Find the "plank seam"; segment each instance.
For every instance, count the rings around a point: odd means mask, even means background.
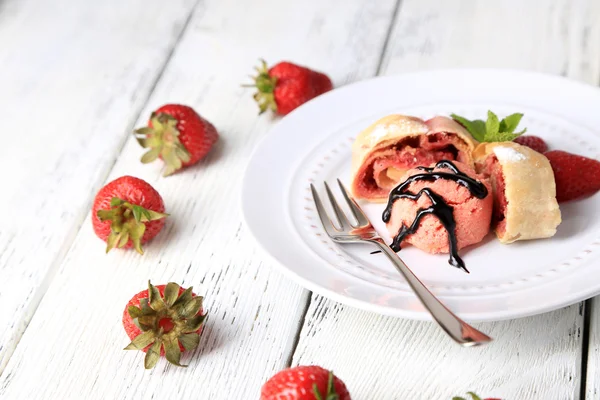
[[[592,309],[592,299],[587,299],[583,304],[583,325],[581,357],[580,375],[581,379],[580,386],[580,393],[579,398],[582,400],[586,399],[587,381],[587,365],[589,357],[590,326]]]
[[[386,54],[388,50],[391,35],[396,23],[395,23],[397,18],[402,0],[397,0],[391,17],[389,26],[386,35],[382,49],[379,61],[377,67],[375,75],[379,76],[383,67],[384,62]]]
[[[294,338],[290,352],[287,359],[285,363],[286,368],[291,367],[293,359],[297,349],[301,335],[303,329],[305,324],[307,314],[313,298],[313,292],[306,290],[308,294],[300,319],[297,326],[296,334]]]
[[[27,306],[25,315],[30,315],[29,318],[25,317],[22,328],[15,333],[13,344],[8,346],[0,365],[0,378],[11,359],[36,312],[39,306],[58,271],[60,266],[69,253],[84,223],[97,189],[97,187],[92,190],[92,194],[85,203],[77,219],[71,232],[67,237],[56,256],[52,261],[41,283],[36,289],[31,301]],[[164,62],[151,85],[146,98],[143,102],[126,128],[125,133],[112,160],[106,170],[101,179],[98,179],[99,184],[104,183],[110,174],[115,165],[127,142],[129,135],[155,90],[170,62],[174,53],[186,31],[198,5],[201,0],[196,0],[189,12],[176,39],[166,55]]]

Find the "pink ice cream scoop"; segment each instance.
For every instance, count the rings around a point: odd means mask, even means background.
[[[409,243],[429,253],[451,253],[450,263],[458,267],[464,268],[462,261],[456,252],[460,249],[479,242],[486,236],[490,229],[493,206],[492,188],[489,182],[483,175],[479,175],[469,166],[456,161],[450,162],[442,161],[428,168],[417,168],[407,171],[403,177],[399,186],[392,190],[384,218],[389,232],[396,239],[392,247],[399,250],[401,244]]]

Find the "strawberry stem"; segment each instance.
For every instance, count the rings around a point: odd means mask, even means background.
[[[340,396],[336,393],[334,385],[334,375],[332,371],[329,371],[326,396],[324,399],[318,388],[316,384],[317,383],[313,383],[313,392],[315,396],[316,400],[338,400]]]
[[[156,212],[125,201],[117,197],[112,197],[110,204],[112,209],[106,210],[97,210],[97,217],[102,221],[110,221],[111,232],[107,239],[107,253],[115,247],[122,248],[130,242],[134,248],[138,253],[143,254],[143,250],[141,246],[141,240],[145,232],[146,226],[146,222],[157,220],[167,217],[168,214]]]
[[[179,137],[181,133],[177,128],[178,120],[170,115],[165,113],[153,113],[148,127],[137,129],[134,133],[139,144],[143,147],[149,149],[141,158],[141,163],[150,163],[161,157],[166,164],[166,168],[163,176],[167,176],[172,174],[183,167],[183,164],[189,162],[191,158],[190,154],[180,140]]]
[[[257,91],[254,95],[254,98],[259,106],[259,115],[270,109],[275,112],[277,111],[277,105],[275,100],[274,93],[277,83],[277,78],[270,75],[269,73],[269,69],[265,60],[261,59],[261,63],[260,67],[255,67],[257,75],[251,78],[254,79],[254,84],[249,86],[256,87]]]
[[[148,281],[148,298],[140,299],[140,307],[132,306],[128,308],[129,315],[142,332],[127,346],[124,350],[142,350],[148,347],[144,364],[146,369],[150,369],[155,366],[163,349],[168,362],[178,366],[187,367],[180,363],[181,352],[180,345],[186,350],[191,350],[197,347],[199,343],[199,331],[207,315],[202,313],[202,297],[192,295],[192,286],[179,294],[180,286],[172,282],[166,285],[163,295],[161,297],[159,290]]]

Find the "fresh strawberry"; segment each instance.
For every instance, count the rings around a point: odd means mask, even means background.
[[[136,138],[142,147],[150,149],[141,158],[142,163],[150,163],[160,157],[166,165],[164,176],[170,175],[182,168],[195,164],[205,156],[218,139],[218,134],[214,126],[195,112],[191,107],[175,104],[167,104],[153,112],[148,123],[148,127],[140,128],[135,131]]]
[[[526,146],[540,153],[545,153],[548,149],[546,142],[541,138],[536,136],[530,135],[518,136],[514,141],[515,142],[521,145]]]
[[[329,77],[323,73],[317,72],[305,67],[288,62],[281,62],[269,69],[264,60],[261,60],[261,67],[257,69],[258,75],[254,78],[256,84],[248,86],[255,86],[258,90],[254,97],[258,104],[261,114],[268,109],[270,109],[280,115],[285,115],[309,100],[326,92],[331,90],[333,86]]]
[[[164,226],[166,214],[163,201],[159,193],[148,183],[140,179],[129,176],[123,176],[105,185],[97,194],[94,200],[92,210],[92,218],[93,228],[97,236],[107,243],[106,253],[115,247],[122,248],[134,248],[138,253],[143,254],[141,245],[156,236]]]
[[[143,350],[146,354],[144,365],[147,370],[155,366],[160,356],[165,356],[170,363],[179,366],[186,366],[180,364],[180,357],[182,352],[195,349],[199,343],[199,336],[206,316],[203,312],[202,303],[203,298],[193,293],[191,287],[185,290],[175,283],[169,283],[165,285],[154,286],[148,281],[148,289],[141,291],[130,300],[125,308],[122,321],[125,331],[132,341],[124,350]]]
[[[341,380],[334,376],[332,372],[318,366],[299,366],[281,371],[269,379],[262,387],[260,400],[351,400],[350,395],[345,385]]]
[[[549,160],[553,170],[556,184],[557,202],[563,202],[579,198],[590,195],[600,190],[600,162],[594,159],[589,158],[569,153],[564,151],[555,150],[543,153]]]

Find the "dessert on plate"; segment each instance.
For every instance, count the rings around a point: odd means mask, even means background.
[[[477,170],[491,180],[494,196],[494,211],[493,222],[496,235],[502,243],[510,243],[520,240],[535,239],[552,237],[561,221],[561,215],[556,197],[556,188],[554,174],[549,161],[545,156],[525,146],[512,142],[498,142],[494,143],[482,143],[475,149],[474,154]]]
[[[492,228],[501,243],[507,244],[522,240],[549,238],[554,236],[561,221],[559,202],[582,198],[600,191],[600,161],[558,150],[548,151],[548,146],[542,138],[524,134],[526,129],[516,132],[523,115],[517,112],[502,119],[489,110],[486,121],[472,120],[453,114],[451,119],[440,115],[425,121],[415,117],[400,115],[390,115],[379,120],[359,134],[352,147],[352,173],[351,190],[356,198],[374,202],[389,199],[382,218],[393,239],[391,248],[398,252],[406,242],[429,253],[450,253],[449,263],[468,272],[458,253],[459,249],[481,242]]]
[[[491,191],[492,187],[487,179],[477,174],[473,168],[463,163],[443,160],[430,167],[417,167],[406,172],[400,184],[391,191],[386,209],[383,214],[383,220],[393,238],[392,249],[398,252],[403,241],[409,243],[420,249],[430,253],[450,253],[449,263],[468,272],[458,253],[459,249],[480,242],[489,232],[493,206]]]
[[[439,116],[425,121],[419,118],[401,115],[389,115],[377,121],[359,134],[352,147],[352,173],[351,190],[355,198],[378,202],[385,202],[391,189],[395,187],[407,171],[418,166],[428,166],[440,160],[458,161],[469,166],[473,165],[472,151],[478,143],[465,128],[450,118]]]

